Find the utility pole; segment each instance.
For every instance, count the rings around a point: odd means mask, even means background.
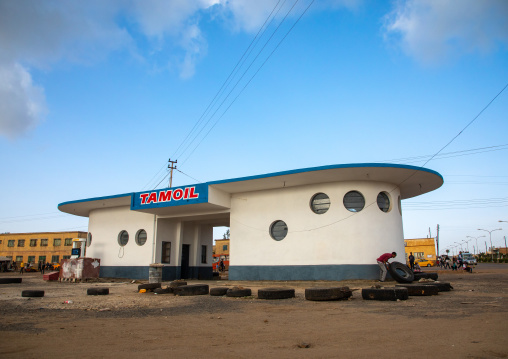
[[[172,162],[170,158],[168,161],[171,164],[168,164],[168,168],[171,169],[170,175],[169,188],[173,187],[172,186],[173,169],[174,169],[178,168],[174,165],[177,163],[177,160],[173,161]]]
[[[440,254],[439,249],[439,223],[437,226],[436,245],[437,243],[437,256],[439,256],[439,252]]]

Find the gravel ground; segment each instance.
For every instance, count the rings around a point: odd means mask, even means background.
[[[371,281],[236,282],[223,280],[213,281],[188,281],[189,284],[207,284],[211,288],[221,286],[240,286],[252,288],[252,297],[236,298],[208,296],[176,296],[169,294],[138,293],[137,288],[141,281],[103,279],[90,283],[45,282],[39,273],[25,273],[21,284],[0,284],[0,339],[0,356],[29,358],[48,355],[69,357],[79,349],[82,357],[133,357],[147,354],[195,357],[214,354],[224,357],[253,357],[261,355],[268,357],[362,357],[366,356],[389,357],[396,353],[403,358],[406,351],[415,351],[420,341],[425,340],[425,351],[419,357],[429,357],[437,351],[444,350],[451,358],[508,358],[508,350],[504,342],[508,325],[508,265],[480,264],[472,274],[462,272],[438,271],[441,280],[450,282],[455,289],[430,297],[411,297],[406,301],[392,302],[366,301],[361,299],[361,288],[368,288],[378,283]],[[347,286],[353,289],[353,296],[347,301],[315,302],[305,300],[305,288]],[[257,300],[257,289],[268,287],[295,288],[296,298],[282,300]],[[37,289],[46,291],[44,298],[22,298],[21,290]],[[106,296],[88,296],[86,290],[93,287],[108,287],[110,294]],[[0,277],[19,277],[19,275],[0,273]],[[385,286],[393,286],[396,282],[386,282]]]

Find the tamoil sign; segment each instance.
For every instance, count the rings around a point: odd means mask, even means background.
[[[153,191],[138,192],[133,195],[131,209],[135,210],[164,207],[184,205],[190,204],[205,203],[208,201],[208,186],[204,184],[200,184],[184,187],[169,188]]]

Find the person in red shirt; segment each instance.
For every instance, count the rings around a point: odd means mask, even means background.
[[[396,255],[396,251],[391,253],[385,253],[380,256],[377,260],[377,262],[381,270],[380,273],[380,277],[379,282],[384,282],[386,278],[387,270],[388,265],[389,267],[389,262],[388,262],[391,258],[395,258],[397,254]]]

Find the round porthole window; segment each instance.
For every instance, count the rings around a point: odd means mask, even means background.
[[[326,194],[322,193],[317,193],[312,197],[311,202],[311,208],[314,213],[318,214],[322,214],[326,212],[327,212],[330,207],[330,200],[328,196]]]
[[[270,227],[270,234],[273,239],[279,241],[285,238],[287,234],[288,230],[288,228],[285,222],[281,220],[276,220],[278,221],[273,222],[271,226]]]
[[[119,233],[118,237],[118,241],[119,245],[123,247],[124,246],[128,243],[129,237],[129,235],[127,231],[123,230]]]
[[[388,194],[385,192],[380,192],[377,197],[377,203],[380,210],[386,213],[387,212],[389,212],[390,208],[390,202]]]
[[[91,245],[92,241],[92,234],[90,233],[89,232],[87,236],[87,240],[86,244],[88,248]]]
[[[147,239],[147,234],[145,230],[141,229],[136,233],[136,237],[135,240],[137,245],[141,246],[145,244]]]
[[[343,202],[346,209],[352,212],[358,212],[362,210],[364,208],[365,204],[365,200],[363,196],[360,192],[356,191],[349,191],[344,197]]]

